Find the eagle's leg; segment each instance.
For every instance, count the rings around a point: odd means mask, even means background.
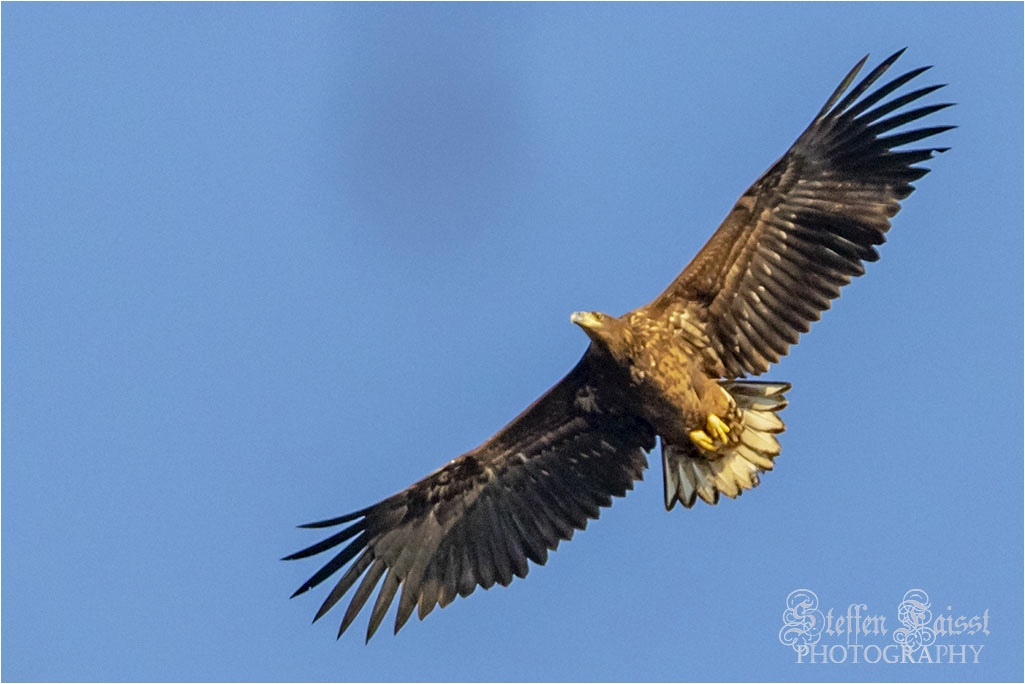
[[[694,430],[689,433],[690,439],[698,446],[705,451],[714,452],[720,447],[727,444],[728,434],[730,430],[728,425],[714,413],[709,413],[706,420],[706,430]]]

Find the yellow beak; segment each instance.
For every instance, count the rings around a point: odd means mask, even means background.
[[[571,322],[585,329],[595,329],[601,327],[602,324],[600,319],[592,312],[574,312],[570,317]]]

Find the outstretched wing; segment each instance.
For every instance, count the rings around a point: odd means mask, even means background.
[[[302,527],[319,528],[350,523],[345,529],[285,560],[309,557],[348,542],[329,562],[298,589],[293,596],[312,589],[352,561],[319,610],[315,620],[330,610],[362,577],[340,625],[339,636],[347,629],[384,576],[370,619],[366,640],[374,634],[400,587],[401,593],[395,623],[397,633],[417,606],[421,620],[437,605],[446,606],[458,595],[467,596],[478,586],[508,585],[514,576],[523,577],[528,573],[528,559],[543,566],[549,553],[613,502],[611,496],[624,496],[646,467],[645,452],[654,447],[654,433],[648,424],[621,409],[614,383],[606,382],[603,361],[591,348],[565,378],[487,442],[455,460],[400,493],[356,513]]]
[[[929,86],[886,100],[889,96],[930,67],[919,68],[898,77],[866,95],[869,88],[892,66],[903,50],[886,59],[844,96],[868,57],[854,67],[792,147],[739,200],[718,230],[667,290],[647,307],[650,314],[673,316],[678,327],[703,330],[717,358],[710,372],[730,378],[762,373],[779,360],[840,293],[840,288],[865,271],[863,263],[879,259],[874,247],[883,243],[891,220],[913,188],[910,183],[929,171],[914,165],[947,148],[897,149],[954,127],[940,126],[893,132],[900,127],[951,105],[937,104],[906,110],[906,106],[943,86]]]

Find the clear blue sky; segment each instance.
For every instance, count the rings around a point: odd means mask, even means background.
[[[1022,5],[574,5],[4,4],[2,8],[2,457],[2,675],[5,680],[610,680],[1020,680],[1022,673]],[[322,536],[293,525],[348,512],[395,492],[488,437],[568,370],[587,345],[567,316],[579,308],[621,313],[651,300],[690,259],[742,191],[789,146],[852,64],[869,51],[875,62],[905,45],[899,68],[936,65],[923,81],[951,84],[931,101],[956,100],[936,121],[960,125],[898,218],[881,255],[769,377],[793,382],[782,455],[759,489],[715,507],[663,511],[658,454],[638,488],[513,586],[483,591],[363,645],[364,617],[337,643],[339,614],[309,625],[326,590],[287,600],[318,564],[277,560]],[[778,637],[789,592],[813,589],[823,612],[859,603],[886,617],[890,644],[905,591],[927,590],[935,616],[988,614],[988,633],[949,641],[983,646],[978,664],[800,664]]]

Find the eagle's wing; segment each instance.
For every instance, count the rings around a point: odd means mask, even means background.
[[[675,317],[674,323],[682,329],[700,330],[712,349],[710,373],[731,378],[760,373],[779,360],[840,293],[840,288],[865,270],[862,263],[878,259],[874,246],[883,244],[891,219],[914,188],[909,184],[929,171],[914,165],[947,148],[896,149],[953,128],[940,126],[893,132],[900,127],[951,105],[937,104],[906,110],[905,106],[943,86],[929,86],[886,100],[888,96],[929,68],[923,67],[907,73],[865,94],[904,51],[889,57],[845,95],[868,56],[853,68],[789,151],[744,193],[720,227],[675,281],[647,307],[649,313]]]
[[[352,561],[317,613],[316,620],[329,610],[361,579],[341,623],[339,636],[348,628],[383,576],[384,580],[371,614],[366,639],[374,634],[400,587],[401,591],[395,623],[397,633],[417,606],[421,620],[437,605],[446,606],[458,595],[467,596],[478,586],[508,585],[514,577],[528,574],[528,559],[544,565],[547,554],[612,503],[611,496],[624,496],[646,467],[645,452],[654,447],[654,433],[648,424],[620,409],[613,383],[605,382],[601,359],[590,349],[567,376],[492,438],[396,495],[355,513],[302,527],[320,528],[350,523],[345,529],[285,560],[304,558],[349,543],[292,595],[312,589]]]

